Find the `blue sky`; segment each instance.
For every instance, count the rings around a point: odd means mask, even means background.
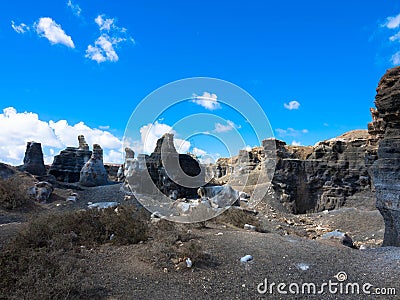
[[[372,107],[378,80],[388,68],[400,64],[400,1],[394,1],[180,1],[129,1],[107,0],[19,1],[1,1],[0,8],[0,125],[0,161],[16,164],[21,162],[26,142],[33,139],[43,143],[47,163],[51,162],[52,156],[67,145],[77,145],[76,134],[85,133],[89,143],[100,142],[105,150],[105,160],[118,162],[121,156],[120,144],[129,118],[139,103],[154,90],[170,82],[190,77],[206,77],[219,78],[233,83],[244,89],[254,97],[266,114],[276,137],[289,143],[313,144],[320,140],[331,138],[353,129],[365,129],[371,118],[368,109]],[[223,128],[228,135],[231,130],[246,131],[240,120],[223,114],[223,109],[213,110],[189,101],[193,105],[185,110],[188,115],[196,113],[222,114],[223,121],[209,123],[209,132]],[[149,120],[137,125],[139,130],[150,123],[157,121],[158,127],[154,134],[174,126],[163,120]],[[208,154],[225,154],[206,143],[194,145]],[[200,96],[217,93],[211,90],[192,91]],[[187,145],[189,150],[195,148],[193,144]]]

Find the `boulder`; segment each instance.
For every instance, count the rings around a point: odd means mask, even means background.
[[[82,168],[80,172],[80,177],[79,184],[83,186],[91,187],[104,185],[108,185],[108,175],[103,163],[103,151],[99,144],[93,144],[93,152],[91,157]]]
[[[52,184],[44,181],[40,181],[42,182],[37,182],[35,185],[35,187],[31,188],[30,194],[32,194],[38,202],[42,203],[46,203],[54,189]]]
[[[389,69],[379,82],[375,99],[376,111],[374,111],[373,120],[371,127],[376,128],[379,134],[378,138],[379,142],[377,155],[378,159],[375,161],[370,170],[375,188],[376,194],[376,206],[384,218],[385,224],[385,230],[383,246],[400,246],[400,147],[400,67]]]
[[[57,181],[70,183],[79,182],[81,169],[90,158],[92,154],[85,140],[83,134],[77,137],[79,142],[79,147],[68,147],[60,152],[60,154],[55,156],[53,163],[48,173],[56,177]]]
[[[33,142],[28,142],[27,145],[23,162],[23,165],[19,168],[23,171],[25,171],[33,175],[45,175],[46,171],[43,158],[43,154],[42,150],[41,143],[34,142],[32,141]]]

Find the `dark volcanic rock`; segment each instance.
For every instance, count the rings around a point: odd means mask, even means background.
[[[46,171],[43,158],[43,154],[41,146],[41,143],[33,142],[28,142],[27,145],[25,154],[23,162],[24,164],[19,168],[23,171],[26,171],[33,175],[45,175]]]
[[[91,157],[82,168],[80,172],[80,178],[79,183],[83,186],[93,187],[95,186],[108,185],[108,175],[103,163],[103,151],[99,144],[93,144],[93,152]]]
[[[142,154],[138,155],[137,159],[130,158],[126,158],[125,163],[125,173],[127,174],[124,187],[127,190],[133,189],[135,193],[142,194],[157,194],[159,191],[168,197],[175,198],[197,198],[197,189],[205,184],[205,171],[201,169],[199,163],[192,156],[185,154],[179,154],[174,147],[173,138],[173,134],[164,134],[157,142],[154,152],[150,156]]]
[[[371,172],[376,192],[376,196],[377,200],[376,205],[383,217],[385,222],[385,233],[383,246],[400,246],[400,66],[387,71],[378,84],[377,93],[375,100],[375,104],[377,108],[374,119],[374,123],[380,122],[379,131],[381,139],[379,143],[378,154],[378,159],[371,168]]]
[[[79,181],[80,177],[80,172],[82,168],[85,164],[90,158],[92,154],[83,136],[81,134],[78,138],[79,144],[79,148],[73,147],[68,147],[60,152],[60,154],[55,156],[53,163],[49,171],[49,174],[54,175],[58,181],[71,183]]]
[[[178,154],[173,143],[174,134],[164,134],[157,142],[156,147],[153,153],[145,158],[148,171],[152,180],[159,190],[163,192],[165,195],[169,196],[172,191],[177,191],[177,197],[187,197],[185,198],[197,197],[197,188],[205,184],[205,178],[199,175],[203,174],[199,164],[192,156],[185,154]],[[188,184],[178,184],[186,182]]]

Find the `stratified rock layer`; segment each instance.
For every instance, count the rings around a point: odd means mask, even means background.
[[[385,233],[383,246],[400,246],[400,66],[387,71],[378,84],[377,93],[375,100],[375,104],[377,108],[371,127],[379,121],[379,131],[381,139],[379,143],[378,154],[378,159],[371,168],[371,172],[376,192],[376,206],[384,218],[385,224]]]
[[[46,174],[46,171],[43,158],[43,154],[41,146],[41,143],[33,142],[28,142],[27,145],[25,154],[23,162],[24,164],[19,168],[23,171],[26,171],[33,175],[37,175],[41,176]]]
[[[93,153],[91,157],[82,168],[80,172],[80,179],[79,181],[80,185],[91,187],[104,185],[108,184],[108,175],[103,163],[103,151],[100,145],[94,143],[93,148]]]
[[[89,147],[85,141],[84,137],[81,135],[78,136],[79,146],[78,148],[74,147],[68,147],[60,152],[60,154],[55,156],[53,163],[49,171],[49,174],[54,175],[58,181],[71,183],[79,181],[80,177],[80,172],[82,168],[85,164],[91,157],[92,153],[89,149]]]
[[[256,174],[260,172],[260,164],[268,158],[276,156],[275,172],[272,181],[272,190],[269,195],[280,202],[289,212],[296,213],[317,212],[339,208],[350,201],[358,201],[353,198],[362,193],[362,201],[371,206],[375,198],[371,190],[371,181],[368,172],[368,159],[373,160],[371,156],[376,151],[376,147],[370,146],[371,153],[366,153],[367,145],[370,136],[366,130],[355,130],[336,138],[317,143],[314,147],[308,146],[289,146],[282,141],[271,139],[263,141],[263,147],[257,147],[249,151],[242,150],[237,157],[218,160],[214,172],[223,180],[238,170]],[[247,161],[244,165],[243,160]]]

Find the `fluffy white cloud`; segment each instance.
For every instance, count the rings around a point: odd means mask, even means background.
[[[115,18],[107,18],[103,15],[98,15],[94,21],[99,27],[100,32],[100,36],[96,40],[93,45],[88,45],[85,56],[87,58],[97,62],[98,63],[102,63],[107,61],[112,62],[117,62],[119,59],[118,55],[115,50],[121,42],[132,41],[130,42],[134,43],[134,39],[128,35],[126,28],[121,28],[115,25]]]
[[[399,15],[393,17],[393,16],[387,18],[385,23],[382,25],[390,29],[395,29],[399,27],[400,27],[400,14],[397,14]]]
[[[78,4],[74,4],[71,0],[68,0],[67,5],[72,11],[73,13],[74,14],[79,17],[81,14],[82,10]]]
[[[193,154],[199,157],[202,157],[207,155],[207,152],[201,149],[194,147],[191,151]]]
[[[156,121],[156,122],[152,124],[150,123],[141,127],[140,129],[141,139],[141,143],[136,142],[133,147],[135,151],[139,153],[143,152],[149,154],[153,152],[155,148],[157,140],[162,137],[166,133],[171,133],[176,134],[170,125],[160,123]],[[190,142],[180,139],[175,136],[174,139],[174,143],[176,150],[180,153],[184,153],[188,152],[191,146]]]
[[[293,146],[300,146],[301,144],[301,142],[293,140],[291,144]]]
[[[115,41],[110,40],[110,37],[107,35],[101,35],[95,42],[94,46],[90,45],[88,46],[85,57],[95,61],[98,63],[101,63],[106,61],[115,62],[119,60],[119,58],[114,48]]]
[[[397,40],[400,40],[400,32],[397,33],[389,38],[389,40],[393,42]]]
[[[26,32],[30,30],[30,27],[23,23],[19,24],[21,25],[16,25],[14,21],[11,21],[11,25],[15,32],[19,33],[20,34],[26,33]]]
[[[45,18],[40,18],[34,26],[38,35],[41,37],[45,37],[49,40],[51,44],[61,44],[71,48],[75,48],[74,44],[71,37],[66,34],[59,24],[58,24],[52,19],[48,17],[43,17]]]
[[[400,51],[398,52],[396,52],[391,58],[392,63],[395,65],[400,65]]]
[[[32,141],[41,142],[44,154],[45,163],[51,163],[54,155],[59,153],[59,151],[69,146],[78,146],[77,136],[81,134],[85,135],[86,140],[90,146],[95,143],[100,144],[104,151],[104,162],[122,163],[122,142],[110,132],[91,128],[81,122],[70,126],[66,120],[52,121],[47,122],[40,120],[38,114],[28,112],[18,113],[14,107],[9,107],[4,109],[2,114],[0,114],[0,161],[15,165],[22,164],[27,141]]]
[[[214,132],[221,133],[230,131],[236,128],[240,128],[240,126],[235,124],[233,121],[227,120],[227,124],[225,125],[220,123],[216,123],[215,125]]]
[[[218,98],[216,94],[207,92],[203,92],[203,95],[201,96],[194,94],[193,94],[191,102],[195,103],[209,110],[213,110],[221,108],[221,106],[217,99]]]
[[[284,107],[289,110],[295,110],[299,109],[300,105],[300,103],[298,101],[294,100],[292,101],[291,101],[287,104],[288,103],[284,103]]]
[[[283,137],[281,138],[288,137],[297,137],[302,135],[308,133],[308,130],[306,129],[298,130],[291,128],[284,129],[278,128],[274,130],[278,133],[279,137]]]
[[[110,31],[112,27],[115,28],[114,21],[116,19],[112,18],[104,18],[104,15],[99,15],[95,18],[95,22],[99,27],[99,29],[102,30]]]

